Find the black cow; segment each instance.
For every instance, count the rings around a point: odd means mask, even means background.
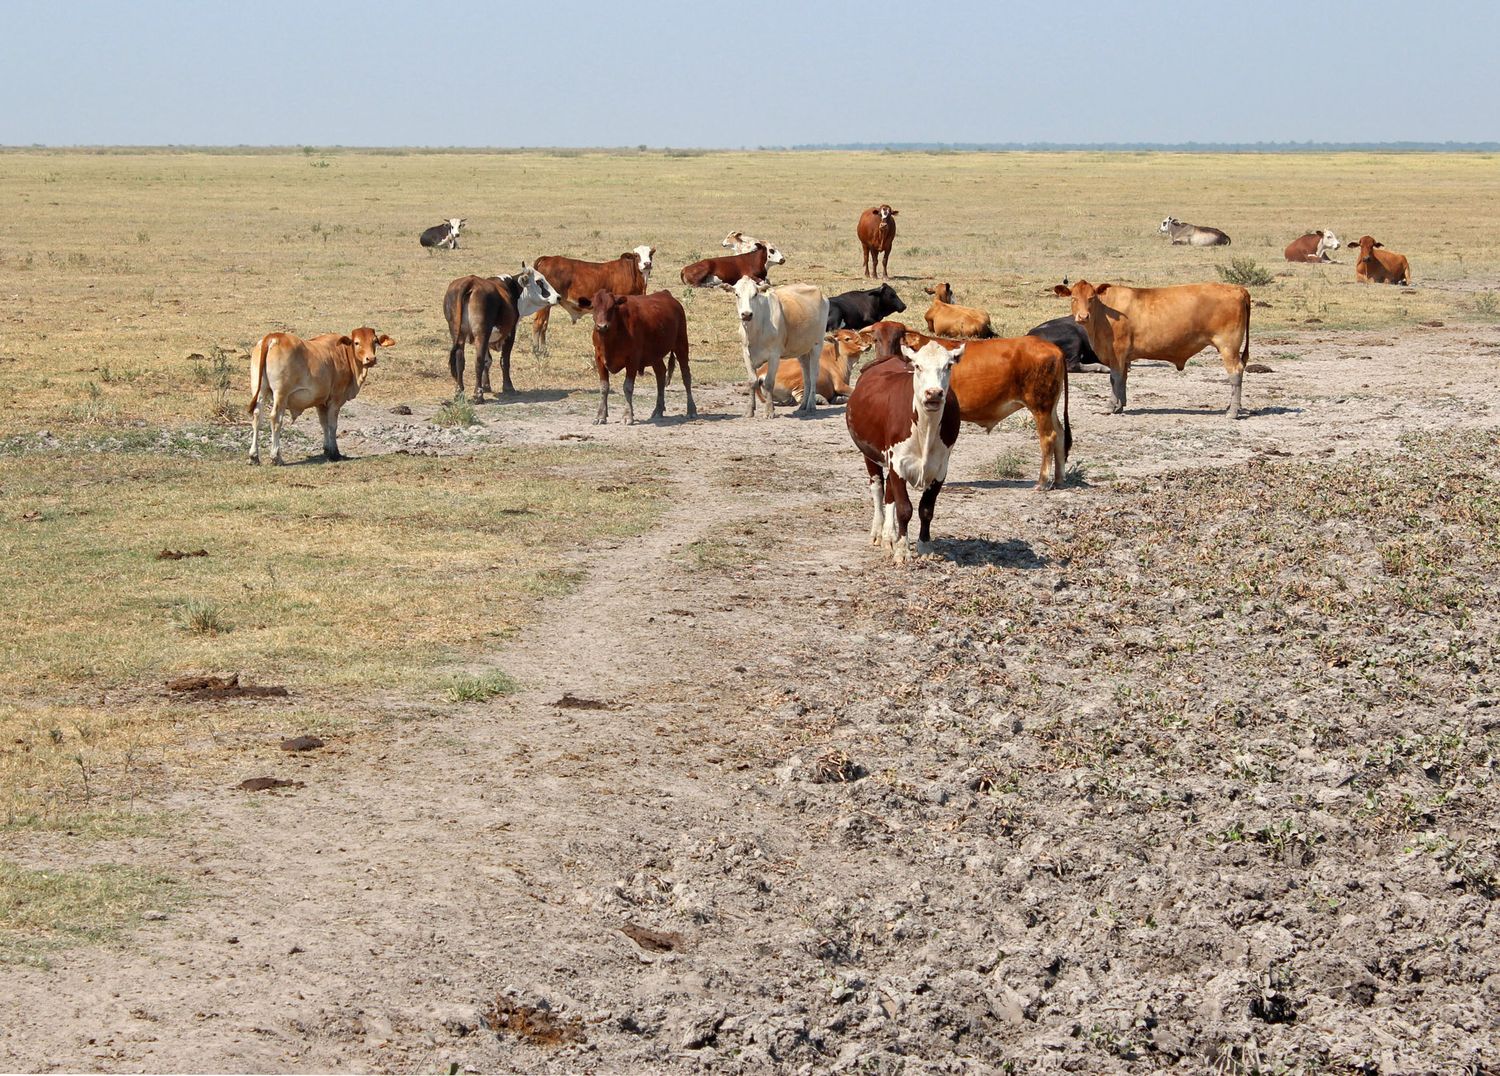
[[[467,219],[450,218],[442,223],[424,230],[421,234],[419,242],[424,248],[455,249],[459,248],[459,232]]]
[[[1038,337],[1054,344],[1062,350],[1069,374],[1084,371],[1095,372],[1108,372],[1108,367],[1100,362],[1090,343],[1083,327],[1070,314],[1048,321],[1029,330],[1026,335]]]
[[[860,330],[886,318],[893,314],[905,311],[906,305],[889,284],[883,284],[876,288],[847,292],[829,299],[827,331],[834,331],[839,329]]]

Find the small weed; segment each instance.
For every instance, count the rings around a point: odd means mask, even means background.
[[[479,419],[472,404],[466,397],[458,396],[446,402],[434,415],[432,421],[439,426],[465,428],[479,424]]]
[[[1225,282],[1247,286],[1263,286],[1273,283],[1274,277],[1270,271],[1260,266],[1251,258],[1233,258],[1228,266],[1220,265],[1216,267],[1219,277]]]
[[[210,348],[209,362],[205,378],[214,391],[214,399],[210,409],[210,416],[214,421],[227,422],[238,420],[240,412],[230,401],[229,394],[232,371],[230,358],[233,353],[213,344]]]
[[[136,234],[137,243],[140,245],[145,245],[149,243],[150,239],[149,233],[144,230],[138,230]]]
[[[1024,478],[1028,462],[1027,457],[1020,449],[1012,449],[996,457],[993,466],[994,473],[997,478],[1003,480]]]
[[[216,603],[199,599],[191,599],[179,605],[174,612],[174,621],[180,629],[195,634],[214,636],[227,631],[228,627],[222,619],[220,607]]]
[[[464,674],[453,679],[446,688],[445,695],[451,702],[483,702],[497,696],[508,695],[518,690],[518,685],[514,679],[502,671],[494,670],[479,676]]]
[[[1470,301],[1470,306],[1475,313],[1485,317],[1495,317],[1500,311],[1500,293],[1492,292],[1481,292],[1474,295]]]

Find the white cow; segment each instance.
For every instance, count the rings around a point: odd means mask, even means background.
[[[765,245],[767,249],[767,263],[773,265],[785,264],[786,259],[779,249],[765,241],[738,231],[729,233],[720,245],[729,249],[732,254],[740,254],[749,253],[754,250],[757,244]]]
[[[734,294],[739,315],[743,355],[747,368],[749,401],[746,415],[754,416],[757,400],[757,366],[766,365],[765,384],[775,385],[779,360],[792,357],[801,361],[802,385],[815,385],[817,366],[824,342],[829,302],[818,287],[808,284],[773,286],[744,276],[734,286],[723,286]],[[811,414],[816,410],[816,393],[808,392],[796,410]],[[767,399],[764,417],[774,416],[774,399]]]

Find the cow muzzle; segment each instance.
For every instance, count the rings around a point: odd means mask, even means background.
[[[928,390],[923,397],[923,406],[926,411],[931,412],[937,412],[941,410],[944,405],[946,393],[940,390]]]
[[[741,312],[739,315],[741,322],[747,323],[751,321],[753,317],[753,312]]]

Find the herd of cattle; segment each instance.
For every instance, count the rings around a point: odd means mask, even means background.
[[[1188,359],[1212,345],[1229,375],[1228,417],[1238,417],[1249,350],[1250,293],[1242,286],[1214,283],[1145,288],[1066,280],[1052,291],[1071,300],[1071,312],[1011,339],[997,336],[987,311],[958,305],[948,282],[930,285],[925,334],[889,319],[907,308],[889,283],[828,298],[813,284],[770,285],[769,268],[787,261],[775,245],[734,231],[722,241],[729,253],[683,266],[679,278],[688,287],[721,289],[733,294],[747,376],[748,416],[762,403],[767,418],[780,403],[810,414],[818,401],[845,402],[847,427],[866,464],[873,507],[871,538],[900,562],[909,558],[910,488],[919,491],[919,547],[930,540],[930,523],[961,422],[989,429],[1024,406],[1033,418],[1042,450],[1038,490],[1062,483],[1072,435],[1068,411],[1068,372],[1109,372],[1113,412],[1124,410],[1129,366],[1142,359],[1169,361],[1181,371]],[[545,350],[551,309],[559,306],[575,320],[590,315],[600,397],[595,423],[607,421],[611,374],[623,374],[624,421],[632,423],[635,379],[647,368],[656,376],[655,420],[664,414],[666,384],[680,367],[689,419],[695,416],[686,310],[668,289],[647,294],[656,248],[642,245],[604,263],[548,255],[512,275],[459,277],[445,291],[442,313],[450,335],[449,370],[459,396],[463,395],[467,347],[475,348],[472,399],[490,394],[491,351],[499,347],[503,394],[515,393],[510,360],[520,319],[532,316],[534,346]],[[337,430],[340,408],[357,395],[380,351],[396,342],[370,327],[303,340],[285,331],[268,333],[251,349],[251,462],[259,463],[260,413],[269,411],[273,462],[280,465],[283,416],[318,409],[326,459],[338,461]],[[856,226],[866,276],[887,275],[898,210],[882,205],[864,210]],[[1354,269],[1361,282],[1410,283],[1408,260],[1364,235]],[[1341,243],[1330,230],[1318,230],[1295,239],[1285,250],[1287,261],[1326,262]],[[1159,228],[1176,245],[1228,245],[1228,234],[1167,217]],[[457,250],[464,218],[452,218],[421,233],[422,247]]]

